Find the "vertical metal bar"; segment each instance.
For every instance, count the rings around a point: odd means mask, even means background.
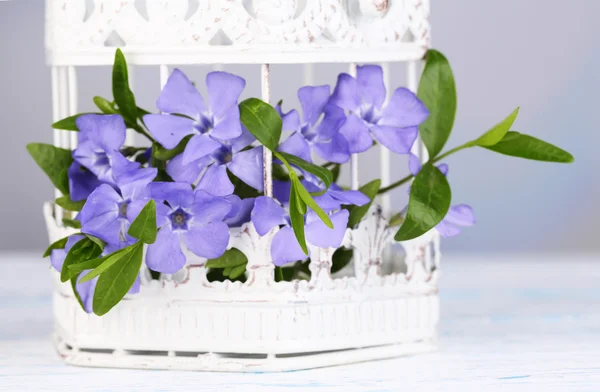
[[[359,188],[359,159],[358,154],[352,154],[350,162],[351,172],[351,189],[356,190]],[[349,74],[354,77],[356,77],[357,67],[356,63],[351,63],[349,67]]]
[[[391,183],[390,168],[390,152],[387,148],[380,144],[379,148],[380,156],[380,171],[381,187],[386,187]],[[382,63],[381,65],[383,72],[383,79],[387,94],[386,101],[391,94],[390,87],[390,67],[389,63]],[[388,217],[390,210],[390,197],[388,192],[380,197],[380,201],[382,209],[383,216]]]
[[[263,162],[264,194],[268,197],[273,197],[272,180],[272,154],[270,150],[264,147],[263,148]],[[270,68],[269,64],[261,64],[261,96],[263,101],[270,103],[271,96],[270,87]]]
[[[416,93],[418,88],[419,77],[418,73],[419,69],[420,61],[410,61],[406,63],[406,74],[407,88],[412,91]],[[428,156],[427,151],[424,146],[419,136],[413,146],[411,150],[413,154],[417,156],[422,162],[426,162],[428,160]]]
[[[169,77],[169,69],[167,65],[162,65],[162,63],[159,67],[160,79],[160,86],[161,90],[162,90],[166,83]]]
[[[59,89],[59,74],[57,66],[51,66],[51,77],[52,99],[52,121],[55,122],[60,120],[60,111],[59,104],[60,106]],[[59,147],[61,146],[61,132],[65,132],[54,128],[53,133],[53,142],[54,146]],[[59,207],[55,207],[54,211],[57,224],[60,224],[62,220],[62,211]],[[55,198],[61,197],[61,192],[55,188],[54,192]]]
[[[74,66],[67,66],[68,84],[68,100],[69,104],[68,111],[68,115],[71,116],[77,114],[78,99],[77,90],[76,70]],[[70,132],[70,143],[71,149],[75,149],[78,144],[78,132]]]

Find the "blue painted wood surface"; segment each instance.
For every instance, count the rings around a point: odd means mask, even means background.
[[[256,391],[378,391],[528,390],[535,391],[600,391],[600,256],[552,257],[518,255],[469,257],[444,256],[441,288],[442,312],[440,353],[322,369],[275,374],[232,374],[78,368],[63,364],[53,351],[50,341],[52,327],[49,264],[36,255],[0,254],[0,391]]]

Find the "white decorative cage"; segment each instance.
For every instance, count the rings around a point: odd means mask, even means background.
[[[143,270],[141,293],[128,297],[102,318],[82,311],[69,286],[54,276],[55,345],[63,360],[74,365],[93,366],[229,371],[276,371],[319,367],[430,351],[436,348],[439,307],[438,291],[439,237],[435,229],[420,238],[403,243],[405,272],[383,275],[384,248],[394,241],[386,220],[389,214],[389,199],[384,195],[355,229],[348,229],[342,246],[354,248],[354,275],[333,279],[330,272],[333,249],[311,248],[311,281],[275,282],[269,249],[272,232],[261,238],[250,223],[232,232],[230,246],[242,250],[248,258],[246,282],[208,282],[203,259],[188,253],[188,264],[179,274],[154,280]],[[170,64],[261,64],[262,100],[270,102],[270,64],[305,64],[305,79],[310,81],[313,63],[336,62],[348,63],[352,74],[356,63],[380,63],[388,80],[392,62],[404,64],[409,89],[416,90],[419,63],[429,46],[429,0],[46,0],[46,36],[47,58],[52,70],[53,115],[54,121],[77,113],[77,66],[111,65],[115,49],[109,45],[115,38],[131,64],[159,66],[161,87],[167,81]],[[48,203],[44,208],[51,243],[72,232],[61,226],[62,211]],[[54,144],[71,150],[77,146],[76,134],[55,129]],[[382,187],[390,184],[389,153],[385,148],[380,150]],[[265,194],[271,196],[271,153],[264,149]],[[352,189],[358,189],[358,158],[351,159]],[[425,154],[418,140],[413,150],[419,157]]]

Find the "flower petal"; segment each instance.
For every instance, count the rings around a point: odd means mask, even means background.
[[[79,275],[79,279],[76,283],[76,287],[75,288],[83,304],[84,310],[88,313],[93,313],[93,298],[96,286],[98,279],[98,277],[92,279],[92,280],[82,283],[78,282],[92,270],[85,270]]]
[[[279,109],[280,115],[282,118],[282,131],[299,131],[301,127],[300,116],[297,110],[292,110],[285,114],[281,110],[280,104],[276,107]]]
[[[253,143],[256,139],[242,124],[241,128],[242,132],[240,136],[232,140],[231,141],[232,153],[236,153]]]
[[[68,238],[66,243],[64,249],[55,249],[51,251],[50,258],[51,264],[58,272],[62,272],[62,267],[67,254],[72,247],[84,237],[83,235],[73,235]]]
[[[341,73],[338,77],[337,83],[333,93],[330,99],[331,103],[346,110],[353,111],[359,108],[361,104],[357,80],[346,73]]]
[[[338,201],[343,205],[352,205],[361,206],[366,204],[371,201],[366,195],[359,191],[355,190],[332,190],[330,189],[327,193],[331,195],[334,199]]]
[[[194,222],[209,223],[209,222],[222,221],[229,213],[232,207],[231,202],[225,198],[216,196],[204,190],[196,189],[194,197],[194,203],[190,210],[194,217]]]
[[[207,74],[206,82],[208,93],[210,110],[216,119],[222,119],[226,114],[237,111],[239,119],[239,111],[237,103],[240,96],[246,84],[244,79],[238,76],[225,72],[218,71]]]
[[[156,199],[158,206],[159,202],[167,201],[172,209],[176,209],[180,207],[185,208],[192,206],[194,199],[194,192],[190,184],[179,182],[154,182],[148,185],[148,190],[150,197]]]
[[[255,147],[248,150],[239,152],[233,155],[232,161],[227,164],[228,169],[236,176],[248,185],[259,191],[263,192],[263,146]]]
[[[384,103],[386,96],[386,90],[383,79],[383,72],[380,66],[373,65],[357,66],[357,80],[359,92],[363,104],[366,104],[375,108],[380,108]]]
[[[380,125],[371,127],[371,131],[379,142],[393,152],[400,154],[408,154],[418,135],[418,128],[416,127],[401,128],[389,126],[378,126]]]
[[[204,190],[216,196],[226,196],[232,194],[234,190],[234,186],[229,178],[227,174],[227,169],[225,165],[219,165],[215,163],[206,170],[199,182],[196,189]]]
[[[291,181],[285,181],[273,180],[273,197],[283,205],[287,204],[289,202],[291,189]]]
[[[281,266],[294,261],[303,260],[308,257],[301,248],[292,230],[289,226],[284,226],[274,235],[271,247],[271,255],[273,263],[277,266]]]
[[[460,228],[444,220],[438,224],[435,228],[440,234],[442,237],[447,238],[455,236],[459,234],[460,234]]]
[[[226,251],[229,241],[229,227],[223,222],[215,222],[198,225],[192,225],[189,230],[182,235],[185,243],[187,247],[190,251],[198,256],[210,259],[219,257]]]
[[[85,138],[92,141],[92,143],[106,151],[117,150],[122,146],[125,140],[126,132],[126,127],[123,118],[119,115],[84,114],[76,119],[76,124],[79,130],[85,134]]]
[[[337,212],[331,215],[330,218],[335,228],[331,229],[328,227],[319,219],[309,223],[305,226],[306,240],[312,245],[324,248],[332,247],[333,248],[338,248],[342,242],[345,234],[348,221],[349,213],[346,209]]]
[[[73,201],[80,201],[86,199],[101,183],[99,179],[94,174],[88,170],[83,168],[77,161],[74,161],[68,169],[70,196]]]
[[[415,155],[409,152],[409,169],[412,175],[415,176],[419,173],[422,167],[422,165],[420,159]]]
[[[231,203],[231,209],[225,218],[224,222],[230,227],[239,227],[245,223],[249,222],[251,219],[251,213],[254,206],[255,200],[254,198],[250,198],[242,199],[235,195],[230,195],[225,198]]]
[[[326,85],[320,86],[306,86],[299,89],[297,95],[302,107],[304,122],[309,124],[311,127],[316,124],[324,109],[329,100],[330,94],[330,86]]]
[[[79,216],[82,226],[81,232],[88,234],[93,235],[109,243],[118,243],[122,236],[123,225],[125,220],[119,217],[119,204],[124,201],[119,194],[110,186],[106,184],[102,184],[89,196]]]
[[[229,141],[237,138],[242,135],[242,126],[240,120],[239,114],[239,110],[236,105],[235,111],[232,110],[223,117],[221,119],[215,120],[214,127],[210,132],[210,136],[219,140],[224,141]]]
[[[340,129],[346,120],[346,116],[344,110],[337,106],[329,104],[324,108],[324,115],[323,120],[319,124],[316,129],[317,134],[319,139],[323,140],[327,140],[338,134]]]
[[[368,150],[373,144],[372,138],[365,123],[355,115],[351,113],[347,118],[344,124],[340,129],[340,133],[344,136],[348,143],[350,153],[359,153]]]
[[[201,95],[183,72],[178,69],[174,69],[163,88],[156,105],[159,110],[166,113],[174,113],[183,114],[194,119],[199,119],[201,114],[207,112],[205,103]],[[174,148],[172,147],[164,146],[168,148]]]
[[[163,273],[172,274],[183,268],[186,263],[186,258],[181,249],[180,238],[179,234],[172,231],[170,224],[158,230],[156,241],[152,244],[148,245],[146,257],[146,263],[149,268],[155,271]]]
[[[439,165],[437,165],[437,168],[441,171],[444,176],[447,176],[449,169],[448,165],[443,163]]]
[[[174,149],[184,137],[190,134],[197,133],[196,129],[194,127],[194,121],[188,118],[165,114],[149,114],[144,116],[144,122],[155,139],[167,149]]]
[[[474,214],[472,209],[469,205],[462,204],[451,206],[446,216],[445,215],[444,221],[451,224],[460,226],[467,227],[473,226],[476,222]]]
[[[347,163],[350,157],[350,152],[349,145],[347,141],[343,135],[336,133],[329,141],[323,142],[318,142],[313,145],[313,147],[318,155],[325,160],[331,162],[343,164],[342,163]]]
[[[312,162],[309,145],[301,134],[297,132],[295,132],[282,143],[280,145],[278,149],[279,151],[294,155],[308,162]]]
[[[412,127],[420,125],[426,119],[429,114],[428,110],[422,102],[417,97],[413,92],[405,88],[398,88],[394,93],[384,110],[382,114],[382,117],[378,123],[380,125],[394,126],[403,128],[408,127]]]
[[[115,176],[115,181],[121,192],[122,197],[126,200],[133,200],[142,198],[147,196],[146,186],[156,178],[158,171],[156,168],[137,168],[137,169],[125,172],[118,172],[119,174]]]
[[[182,164],[187,165],[192,162],[211,154],[223,145],[206,134],[199,134],[193,136],[189,141],[184,151],[181,155],[183,156]]]
[[[183,165],[183,154],[179,154],[167,163],[166,171],[172,179],[178,182],[183,182],[189,184],[195,184],[206,166],[212,163],[213,159],[209,156],[193,161],[187,165]]]
[[[282,206],[279,204],[272,198],[264,196],[260,196],[255,199],[254,207],[251,214],[251,220],[258,234],[263,236],[269,232],[274,227],[285,223],[284,217],[286,213]]]

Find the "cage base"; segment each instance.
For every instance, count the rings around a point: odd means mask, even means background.
[[[269,354],[204,353],[188,352],[158,351],[138,351],[105,349],[101,350],[76,347],[70,345],[56,332],[53,336],[54,347],[63,361],[71,365],[86,367],[170,370],[227,372],[279,372],[301,370],[334,366],[426,353],[436,351],[438,347],[435,341],[426,341],[332,351],[275,355]]]

